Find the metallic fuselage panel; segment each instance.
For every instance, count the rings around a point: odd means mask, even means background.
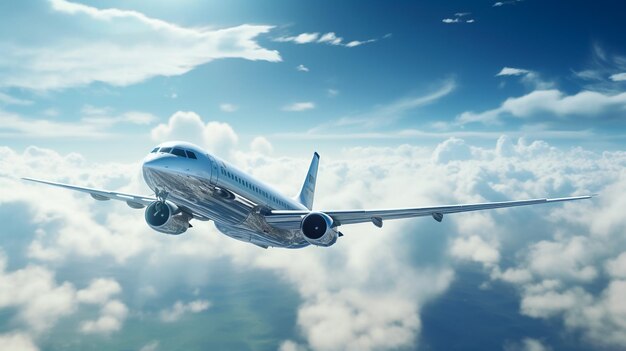
[[[199,155],[197,160],[188,159],[166,154],[151,154],[145,159],[142,171],[145,182],[152,190],[167,191],[168,195],[167,199],[173,202],[185,211],[197,215],[213,220],[217,229],[224,234],[233,238],[263,247],[301,248],[309,245],[300,232],[274,228],[268,224],[261,213],[271,209],[275,209],[245,193],[244,189],[229,183],[224,177],[220,177],[221,169],[227,167],[229,171],[242,173],[226,163],[205,153]],[[287,203],[286,207],[296,209],[292,203],[284,199],[283,203]],[[195,153],[199,152],[194,148]]]

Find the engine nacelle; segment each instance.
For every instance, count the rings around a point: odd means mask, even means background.
[[[151,228],[159,232],[171,235],[179,235],[185,232],[190,226],[189,220],[192,219],[188,214],[184,213],[174,204],[168,201],[164,202],[155,201],[146,208],[145,215],[145,220]]]
[[[311,212],[304,217],[301,223],[301,231],[308,242],[313,245],[321,246],[325,246],[325,247],[333,245],[336,241],[338,236],[338,231],[333,226],[333,221],[331,217],[324,213],[320,212]]]

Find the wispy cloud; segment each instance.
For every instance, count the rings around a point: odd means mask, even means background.
[[[296,70],[303,72],[309,72],[309,68],[305,66],[302,64],[301,64],[296,67]]]
[[[238,106],[235,105],[230,103],[223,103],[219,105],[220,110],[224,112],[230,113],[234,112],[238,110]]]
[[[329,32],[322,34],[318,32],[314,32],[312,33],[303,33],[293,36],[283,36],[274,38],[274,41],[281,42],[292,42],[298,44],[305,44],[314,43],[325,44],[348,47],[350,48],[360,46],[368,43],[372,43],[381,39],[377,38],[373,38],[364,40],[354,40],[346,41],[344,38],[337,36],[335,32]],[[391,37],[391,34],[387,34],[381,38],[384,39]]]
[[[525,75],[529,73],[530,73],[530,71],[525,69],[506,67],[501,68],[503,69],[495,76],[514,76]]]
[[[425,95],[406,97],[376,108],[371,112],[340,118],[335,121],[322,124],[310,130],[312,132],[328,129],[334,129],[344,127],[358,126],[364,128],[372,128],[391,124],[403,117],[408,111],[433,103],[449,94],[455,90],[456,84],[454,80],[448,80],[443,83],[435,90]]]
[[[514,76],[521,77],[521,82],[529,86],[534,89],[540,89],[542,90],[551,88],[555,85],[553,82],[544,80],[538,72],[526,69],[507,67],[503,67],[500,72],[496,74],[496,77],[503,77]]]
[[[471,15],[471,12],[456,12],[453,17],[445,18],[441,21],[446,24],[463,23],[473,23],[476,21],[472,18],[464,18]]]
[[[174,322],[179,320],[184,314],[189,313],[199,313],[208,309],[211,305],[210,301],[204,300],[196,300],[188,303],[184,303],[181,301],[177,301],[171,308],[162,310],[160,313],[160,317],[163,322]]]
[[[112,110],[105,108],[96,108],[88,105],[83,108],[82,115],[83,115],[79,121],[61,121],[53,119],[44,119],[26,118],[18,114],[0,110],[0,124],[3,128],[0,132],[0,136],[7,137],[55,138],[75,137],[84,138],[97,138],[112,137],[113,135],[109,129],[115,125],[122,124],[149,125],[158,119],[153,114],[137,111],[131,111],[115,114]]]
[[[618,82],[622,81],[626,81],[626,72],[622,73],[619,73],[611,75],[610,78],[613,81]]]
[[[295,112],[299,112],[314,109],[316,105],[312,102],[296,102],[291,104],[286,105],[281,109],[284,111]]]
[[[511,0],[507,1],[500,1],[496,2],[491,6],[495,7],[499,7],[507,5],[512,5],[524,1],[522,0]]]
[[[103,9],[64,0],[50,0],[51,16],[66,16],[69,29],[79,26],[80,30],[69,31],[64,35],[46,38],[45,45],[36,46],[0,44],[0,49],[3,53],[3,59],[0,63],[0,86],[25,88],[35,90],[47,90],[86,85],[96,81],[121,86],[138,83],[155,76],[174,76],[183,74],[202,64],[221,58],[239,58],[274,62],[282,60],[278,52],[261,47],[254,39],[260,35],[269,31],[274,27],[267,25],[244,25],[216,30],[212,29],[184,27],[147,16],[139,12],[114,8]],[[86,21],[88,25],[80,24]]]
[[[21,99],[8,95],[4,93],[0,92],[0,103],[7,105],[19,105],[23,106],[32,105],[33,101],[29,100]]]

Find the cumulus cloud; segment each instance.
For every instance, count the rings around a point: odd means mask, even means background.
[[[272,145],[265,137],[259,136],[254,138],[251,142],[250,147],[251,151],[254,152],[262,154],[267,155],[271,154],[273,150],[273,146]]]
[[[171,116],[166,124],[164,123],[158,125],[151,130],[152,139],[157,142],[162,142],[170,140],[182,140],[191,142],[197,144],[206,148],[210,151],[222,156],[227,156],[237,144],[239,139],[237,135],[229,124],[222,122],[212,121],[205,123],[199,115],[193,112],[188,112],[178,111]]]
[[[0,349],[4,350],[21,351],[38,351],[39,349],[30,336],[26,334],[22,333],[10,333],[6,334],[0,334]]]
[[[84,333],[96,333],[107,334],[121,329],[123,321],[127,318],[128,311],[127,307],[119,300],[113,300],[106,303],[102,306],[99,318],[95,320],[89,320],[82,323],[80,329]]]
[[[78,301],[82,303],[97,304],[103,304],[107,302],[113,294],[115,295],[121,292],[121,288],[117,281],[110,279],[99,278],[92,281],[88,287],[77,292],[77,297]]]
[[[228,257],[236,266],[271,271],[292,286],[300,297],[296,313],[299,344],[285,340],[283,347],[304,347],[316,349],[386,349],[415,347],[423,322],[420,312],[425,305],[445,292],[454,277],[454,266],[468,260],[481,262],[489,274],[485,277],[513,285],[519,290],[520,312],[532,318],[559,319],[566,330],[581,332],[586,343],[616,347],[626,345],[620,296],[624,294],[620,255],[626,251],[623,193],[626,189],[626,155],[622,152],[593,153],[582,149],[562,150],[541,141],[501,139],[492,147],[475,147],[460,139],[447,140],[433,150],[408,145],[392,148],[352,148],[323,159],[316,198],[318,208],[396,207],[528,198],[600,192],[604,195],[589,202],[448,216],[442,224],[428,218],[384,223],[385,236],[371,224],[341,227],[345,235],[334,247],[324,250],[261,250],[217,234],[211,224],[198,223],[183,237],[166,237],[147,230],[140,214],[120,204],[94,202],[87,196],[69,194],[65,191],[24,185],[9,175],[39,173],[54,174],[73,183],[107,188],[112,179],[138,187],[140,179],[132,169],[138,165],[90,165],[77,154],[63,156],[53,151],[33,148],[21,153],[0,147],[0,187],[16,191],[0,193],[0,206],[8,213],[16,202],[27,204],[32,214],[32,224],[41,231],[24,245],[39,241],[43,249],[59,253],[58,263],[69,257],[91,263],[94,257],[112,257],[110,264],[136,270],[135,265],[157,272],[158,279],[140,284],[154,286],[153,293],[169,292],[189,275],[206,276],[216,258]],[[295,192],[301,179],[308,160],[270,157],[252,152],[242,154],[238,161],[243,168],[287,193]],[[85,288],[74,293],[74,301],[105,301],[98,316],[88,322],[86,330],[115,330],[116,322],[128,317],[128,309],[114,303],[117,290],[112,282],[94,280]],[[190,303],[181,301],[165,311],[188,311]],[[200,262],[188,270],[172,268],[173,263]],[[54,202],[41,194],[55,191]],[[48,290],[58,289],[64,285],[53,282]],[[557,253],[563,262],[550,261]],[[101,289],[104,296],[90,294]],[[529,218],[534,225],[528,231]]]
[[[0,86],[39,90],[60,89],[100,82],[121,86],[137,83],[156,76],[174,76],[183,74],[198,66],[216,59],[237,58],[275,62],[281,60],[279,53],[262,47],[255,41],[256,37],[271,30],[272,26],[247,24],[223,29],[213,29],[185,27],[150,17],[136,11],[113,8],[103,9],[64,0],[49,0],[52,11],[49,16],[64,21],[68,29],[64,35],[54,35],[49,37],[45,45],[8,47],[6,43],[0,46],[5,54],[1,64]],[[118,31],[110,31],[111,26],[124,31],[120,36]]]
[[[294,102],[294,103],[283,106],[282,110],[284,111],[293,112],[299,112],[314,109],[316,105],[312,102]]]
[[[498,123],[503,116],[509,115],[521,118],[526,118],[545,113],[561,117],[582,116],[596,116],[604,112],[626,108],[626,93],[613,94],[590,91],[582,91],[573,95],[568,95],[556,89],[548,90],[536,90],[525,95],[518,97],[508,98],[497,108],[477,113],[473,112],[464,112],[457,117],[457,123],[464,124],[476,122],[488,124],[489,123]]]
[[[308,68],[302,64],[301,64],[296,67],[297,72],[298,71],[305,72],[309,72],[309,68]]]
[[[208,309],[211,305],[210,301],[204,300],[196,300],[188,303],[184,303],[181,301],[177,301],[171,308],[162,310],[160,313],[160,319],[164,322],[169,322],[167,323],[178,321],[184,314],[189,313],[199,313]]]

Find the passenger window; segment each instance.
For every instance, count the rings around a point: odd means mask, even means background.
[[[152,153],[156,153],[159,149],[159,147],[155,147],[151,152]]]
[[[173,149],[169,147],[164,147],[166,148],[162,148],[161,147],[160,152],[165,153],[171,153],[169,152]]]
[[[176,148],[174,148],[171,153],[177,156],[184,157],[186,158],[187,157],[184,150]]]
[[[186,150],[187,156],[192,159],[197,159],[196,155],[192,151]]]

